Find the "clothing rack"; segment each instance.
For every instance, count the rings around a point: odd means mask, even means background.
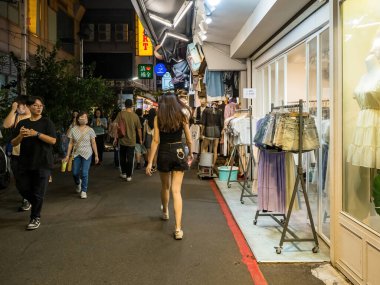
[[[256,224],[259,216],[271,216],[279,225],[283,227],[282,233],[279,245],[278,247],[275,247],[277,254],[280,254],[282,250],[284,242],[308,242],[312,241],[316,244],[312,249],[313,254],[319,252],[319,244],[314,222],[311,211],[308,195],[306,189],[305,179],[303,175],[302,161],[303,159],[303,131],[304,127],[303,110],[303,105],[304,101],[301,99],[298,104],[289,105],[281,106],[277,107],[271,106],[271,111],[284,108],[285,109],[298,108],[299,120],[299,139],[298,162],[296,179],[292,194],[290,203],[286,215],[282,214],[276,214],[268,213],[260,214],[260,211],[257,211],[255,217],[254,224]],[[289,223],[298,189],[299,183],[301,183],[301,191],[304,197],[311,228],[313,236],[313,238],[299,238],[294,232],[289,229]],[[285,220],[279,221],[275,216],[283,216]],[[286,238],[287,233],[291,235],[294,238]]]
[[[256,165],[255,159],[253,153],[253,146],[252,142],[253,138],[252,129],[252,106],[246,109],[237,109],[235,113],[244,112],[248,112],[250,121],[249,129],[250,127],[250,150],[248,160],[246,167],[246,169],[243,163],[242,156],[239,150],[240,145],[234,145],[232,152],[228,161],[230,165],[230,168],[228,176],[227,185],[229,189],[231,186],[231,182],[237,182],[242,186],[242,190],[240,198],[240,203],[244,204],[243,198],[250,197],[254,197],[258,195],[253,194],[250,188],[249,179],[251,177],[253,177],[253,171],[252,167],[255,167]],[[238,156],[239,161],[242,166],[244,177],[243,182],[237,180],[235,181],[231,181],[231,175],[233,168],[233,166],[236,155]]]

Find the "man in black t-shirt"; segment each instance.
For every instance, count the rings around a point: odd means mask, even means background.
[[[32,230],[37,229],[40,225],[40,214],[51,171],[53,167],[53,158],[52,147],[56,142],[56,134],[54,124],[47,118],[42,116],[43,107],[44,107],[42,98],[36,97],[31,97],[27,103],[31,113],[31,118],[20,121],[17,125],[12,143],[12,145],[16,145],[21,144],[19,168],[20,182],[20,191],[22,191],[23,195],[32,205],[30,221],[26,228],[28,230]]]

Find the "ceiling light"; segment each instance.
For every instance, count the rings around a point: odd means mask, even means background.
[[[208,2],[210,5],[215,7],[216,6],[220,3],[220,0],[208,0]]]
[[[171,37],[176,38],[183,41],[187,42],[190,40],[187,37],[181,34],[179,34],[171,32],[166,32],[160,44],[162,47],[164,43],[168,36]]]
[[[180,34],[169,32],[167,32],[167,35],[181,40],[184,41],[188,42],[189,40],[187,37]]]
[[[197,33],[199,34],[198,35],[201,40],[204,41],[207,39],[207,35],[202,33],[201,31]]]
[[[133,77],[132,79],[133,81],[138,80],[138,77]]]
[[[162,24],[168,27],[172,27],[173,25],[170,21],[160,17],[154,14],[149,13],[149,17],[153,20]]]
[[[161,42],[160,44],[162,47],[164,43],[168,35],[169,34],[165,33],[164,37]]]
[[[182,19],[192,6],[193,5],[193,1],[185,1],[183,5],[181,7],[174,19],[174,25],[173,23],[174,29],[177,26]]]
[[[206,17],[205,22],[206,24],[210,24],[212,22],[212,18],[210,17]]]

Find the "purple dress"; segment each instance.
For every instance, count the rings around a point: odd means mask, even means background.
[[[285,152],[272,152],[265,150],[260,150],[259,156],[258,171],[258,210],[263,210],[277,212],[281,213],[285,213],[285,203],[286,187],[285,164]]]

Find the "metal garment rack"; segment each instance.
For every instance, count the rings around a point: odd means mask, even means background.
[[[311,211],[308,195],[306,189],[305,179],[303,175],[302,161],[303,159],[303,132],[304,128],[303,109],[303,100],[299,100],[299,104],[290,105],[275,107],[274,108],[272,104],[272,110],[286,108],[284,109],[298,108],[299,120],[299,139],[298,160],[297,172],[296,179],[293,190],[290,203],[286,215],[282,214],[259,214],[258,210],[255,217],[254,224],[256,224],[258,216],[271,216],[279,225],[283,227],[282,233],[279,245],[278,247],[275,247],[277,254],[281,254],[284,242],[309,242],[313,241],[315,245],[312,249],[313,254],[319,252],[319,244],[314,222]],[[289,223],[298,189],[300,182],[301,184],[301,191],[304,197],[311,228],[313,236],[313,238],[299,238],[294,232],[289,229]],[[279,221],[275,216],[283,216],[285,220]],[[288,232],[293,238],[285,238]]]
[[[232,187],[231,186],[231,182],[237,182],[242,186],[242,190],[240,198],[240,203],[244,204],[243,198],[252,197],[258,196],[255,194],[253,194],[250,188],[249,179],[251,177],[253,177],[253,171],[252,167],[256,166],[255,159],[253,153],[253,146],[252,142],[253,138],[252,129],[252,108],[251,106],[247,109],[239,109],[235,112],[244,112],[248,111],[250,122],[250,142],[249,147],[250,145],[250,150],[248,160],[246,167],[246,169],[243,163],[242,156],[239,150],[240,145],[234,145],[229,159],[230,169],[228,177],[227,184],[228,188]],[[244,177],[243,182],[238,180],[234,181],[231,180],[231,175],[233,168],[236,154],[238,157],[239,161],[242,166]],[[232,160],[232,165],[231,163]]]

